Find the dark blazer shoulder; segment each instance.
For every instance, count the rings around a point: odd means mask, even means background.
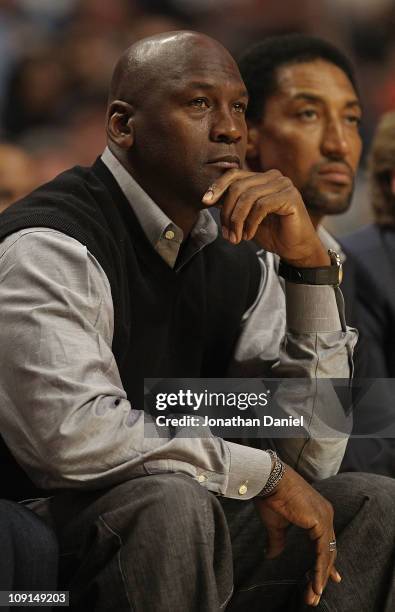
[[[356,260],[368,253],[378,252],[382,250],[382,245],[380,229],[377,225],[372,224],[363,227],[348,235],[339,239],[339,241],[346,254],[350,255]]]

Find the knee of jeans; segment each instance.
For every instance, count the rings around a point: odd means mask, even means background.
[[[375,474],[365,473],[356,473],[342,473],[332,477],[322,483],[327,483],[325,486],[324,497],[330,488],[336,491],[336,496],[344,499],[348,498],[349,500],[356,499],[364,500],[363,503],[368,504],[369,512],[377,512],[382,511],[388,516],[395,516],[395,506],[394,502],[395,496],[395,479]]]
[[[137,520],[140,526],[147,524],[160,526],[163,531],[177,533],[180,529],[187,530],[197,529],[199,525],[208,535],[214,531],[214,524],[222,510],[216,497],[187,475],[167,473],[169,474],[151,475],[125,484],[121,487],[122,491],[121,497],[112,509],[103,515],[104,520],[118,533],[130,527],[134,528]]]
[[[153,477],[151,485],[156,504],[159,508],[166,509],[167,512],[177,512],[181,511],[191,517],[202,512],[202,508],[209,508],[217,502],[216,498],[202,486],[190,477],[182,474],[164,474]]]

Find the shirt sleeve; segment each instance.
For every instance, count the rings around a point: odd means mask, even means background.
[[[306,392],[292,395],[288,381],[278,388],[276,398],[283,411],[290,416],[299,416],[303,413],[306,426],[306,438],[279,438],[272,441],[283,460],[290,464],[309,480],[325,478],[337,473],[345,451],[347,440],[346,432],[351,428],[351,417],[343,409],[330,381],[320,379],[350,379],[352,374],[352,353],[357,340],[357,331],[346,326],[344,315],[344,304],[340,289],[329,286],[316,286],[284,282],[277,274],[278,257],[262,250],[259,254],[262,271],[262,280],[258,298],[245,315],[241,332],[230,372],[230,376],[266,377],[304,379]],[[337,426],[333,436],[328,435],[328,429],[322,427],[322,416],[329,413],[334,416]]]
[[[92,489],[111,486],[132,478],[158,472],[184,472],[214,493],[237,499],[248,499],[256,495],[266,483],[271,469],[271,458],[266,452],[225,441],[206,432],[207,437],[189,438],[175,436],[150,438],[144,436],[144,413],[131,407],[124,391],[111,347],[113,334],[113,309],[110,285],[104,272],[94,257],[77,241],[59,232],[43,228],[31,228],[11,235],[0,243],[0,297],[2,321],[0,328],[0,416],[1,434],[16,459],[38,486],[46,489],[71,487]]]

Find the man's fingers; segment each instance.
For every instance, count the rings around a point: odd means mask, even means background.
[[[274,196],[270,195],[260,198],[256,202],[253,209],[250,213],[245,222],[243,230],[243,238],[250,241],[255,235],[260,225],[268,215],[274,213],[281,216],[290,214],[290,209],[288,205],[288,196],[290,192],[289,187],[278,193]]]
[[[266,216],[271,213],[282,214],[289,214],[289,205],[293,190],[287,180],[282,182],[271,183],[263,187],[260,185],[251,187],[241,193],[236,202],[234,200],[234,192],[227,193],[221,212],[221,221],[222,227],[228,230],[229,234],[233,232],[235,236],[235,241],[239,243],[241,239],[252,239],[261,223]]]
[[[286,541],[286,530],[282,528],[270,527],[266,526],[267,530],[268,543],[266,549],[266,558],[271,559],[276,557],[281,554],[284,549]]]
[[[293,186],[287,177],[277,176],[271,178],[271,174],[267,173],[269,176],[262,174],[251,175],[233,182],[226,191],[222,199],[221,216],[221,220],[222,224],[231,229],[231,223],[236,221],[240,217],[245,218],[256,200],[265,196],[275,195],[286,187]]]
[[[220,199],[228,188],[234,183],[247,179],[250,184],[259,183],[263,184],[274,179],[276,177],[280,177],[282,176],[280,172],[276,170],[272,170],[262,173],[254,173],[248,170],[232,169],[225,173],[220,177],[211,185],[203,196],[202,202],[208,206],[215,205]],[[241,191],[243,187],[240,185]],[[244,183],[244,188],[247,187]]]
[[[337,583],[340,583],[342,579],[341,575],[339,573],[334,565],[333,565],[331,569],[330,576],[331,580]]]
[[[305,602],[309,605],[313,606],[313,607],[318,605],[320,600],[320,595],[317,594],[313,585],[313,581],[312,576],[313,572],[308,572],[307,577],[309,581],[305,594]],[[338,571],[336,570],[335,566],[332,566],[329,576],[332,581],[337,583],[341,582],[342,578]]]
[[[202,202],[208,206],[215,205],[229,186],[235,181],[243,178],[251,176],[252,172],[245,170],[233,169],[235,170],[230,170],[217,179],[217,181],[210,186],[205,193],[202,198]]]
[[[326,532],[318,538],[312,538],[316,540],[316,552],[317,550],[316,562],[314,571],[314,575],[312,579],[312,585],[315,593],[320,596],[325,588],[332,571],[336,557],[336,551],[331,551],[329,547],[329,542],[336,539],[332,530],[330,532]]]

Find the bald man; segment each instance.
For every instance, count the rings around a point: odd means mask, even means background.
[[[6,209],[9,205],[29,193],[37,184],[37,172],[33,160],[20,148],[11,144],[0,144],[0,213]]]
[[[191,32],[172,32],[141,41],[127,50],[114,70],[107,115],[108,147],[92,168],[73,167],[14,206],[0,219],[0,285],[3,322],[0,333],[1,431],[8,449],[37,485],[54,493],[50,501],[35,507],[55,525],[61,546],[63,583],[70,587],[73,610],[138,611],[290,610],[323,603],[328,609],[371,610],[389,600],[393,561],[394,518],[392,481],[345,475],[326,480],[313,488],[275,453],[242,446],[211,435],[207,429],[202,437],[176,427],[155,428],[154,414],[144,413],[143,378],[254,376],[298,376],[315,383],[315,377],[349,377],[348,357],[356,338],[345,326],[337,305],[339,268],[317,237],[298,191],[280,172],[254,173],[243,170],[247,132],[245,118],[247,93],[234,60],[222,46],[206,36]],[[287,460],[309,479],[323,478],[337,472],[346,441],[311,438],[282,445]],[[280,349],[274,355],[265,316],[276,304],[278,287],[247,242],[252,238],[281,257],[290,277],[286,284],[288,326]],[[300,398],[314,432],[318,394],[307,392]],[[222,237],[207,208],[218,204],[222,207]],[[341,568],[335,568],[337,536]],[[150,437],[144,437],[144,420],[149,426]],[[290,399],[283,409],[293,413]]]

